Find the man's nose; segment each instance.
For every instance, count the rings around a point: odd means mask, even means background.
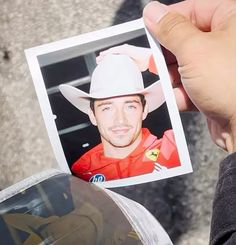
[[[124,124],[122,123],[126,122],[126,115],[123,109],[124,108],[119,108],[118,110],[117,108],[116,115],[116,119],[119,124]]]

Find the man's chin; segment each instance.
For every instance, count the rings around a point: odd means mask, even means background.
[[[109,143],[114,147],[119,148],[125,148],[130,146],[131,144],[132,146],[132,142],[128,141],[130,142],[113,142],[115,141]]]

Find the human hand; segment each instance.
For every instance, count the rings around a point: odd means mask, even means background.
[[[210,133],[213,140],[217,145],[229,152],[236,151],[236,49],[236,2],[233,0],[187,0],[182,2],[168,6],[161,4],[157,1],[149,3],[145,8],[143,14],[145,24],[150,31],[159,41],[163,46],[171,52],[166,58],[172,80],[177,103],[181,111],[189,110],[196,106],[206,117]]]
[[[125,45],[121,45],[110,48],[104,51],[100,52],[99,56],[97,56],[96,61],[98,65],[107,54],[119,54],[128,55],[129,57],[133,59],[138,66],[140,70],[140,71],[144,71],[148,69],[149,67],[149,63],[152,53],[150,48],[146,48],[134,46],[135,45],[123,44]]]

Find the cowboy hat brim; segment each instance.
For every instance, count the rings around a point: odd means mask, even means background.
[[[86,114],[88,114],[90,106],[90,100],[93,99],[105,99],[114,97],[132,95],[136,94],[140,94],[144,95],[147,102],[148,107],[148,111],[151,112],[155,110],[161,106],[165,101],[165,98],[162,89],[160,81],[158,81],[141,90],[133,92],[134,93],[122,93],[122,94],[118,92],[108,97],[100,96],[93,95],[85,92],[77,88],[70,85],[64,84],[60,85],[59,88],[64,97],[73,105],[78,109]]]

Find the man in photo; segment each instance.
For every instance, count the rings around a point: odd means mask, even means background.
[[[164,132],[163,137],[159,139],[155,136],[151,134],[147,128],[142,128],[142,121],[146,118],[148,114],[161,106],[165,101],[160,82],[159,80],[145,89],[141,71],[133,59],[126,55],[116,54],[108,54],[100,60],[92,75],[91,80],[90,92],[88,93],[69,85],[60,85],[60,90],[66,99],[81,111],[87,114],[92,124],[98,127],[101,138],[101,143],[87,152],[76,161],[72,166],[72,172],[80,178],[90,182],[107,181],[131,177],[165,170],[169,168],[180,166],[180,162],[174,138],[173,130],[171,129]]]

